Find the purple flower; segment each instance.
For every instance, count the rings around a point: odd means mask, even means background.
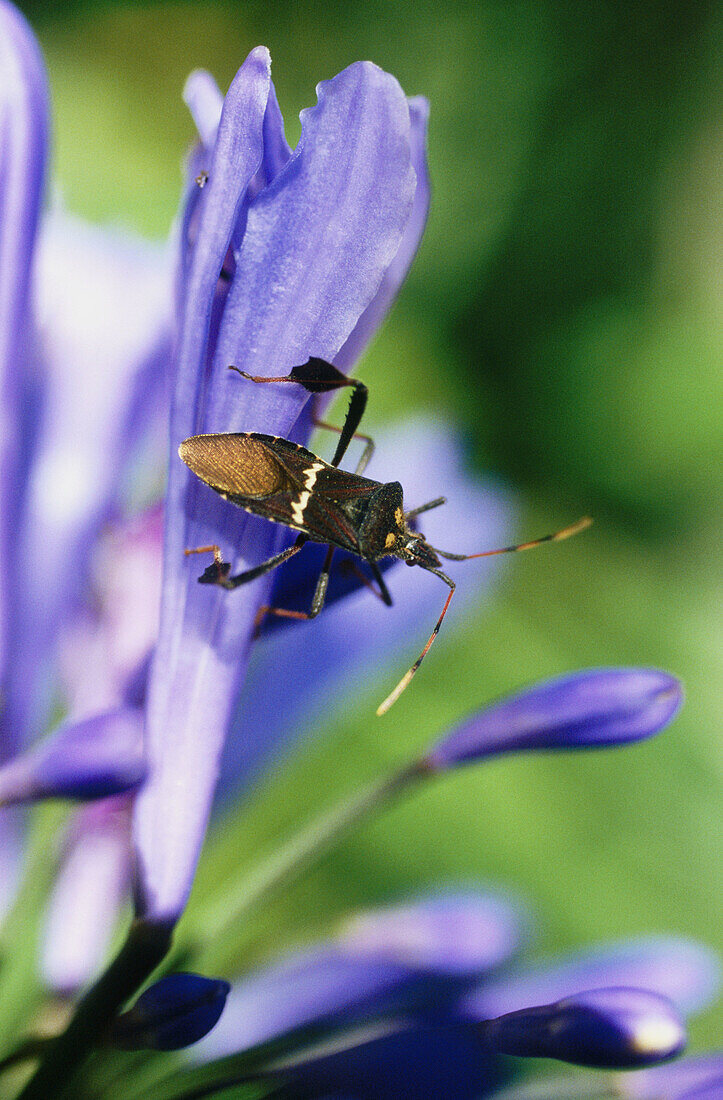
[[[205,1061],[264,1043],[304,1027],[358,1023],[394,1009],[448,1003],[482,975],[493,972],[515,954],[521,944],[523,918],[518,906],[502,896],[471,889],[446,893],[372,911],[358,913],[340,927],[335,938],[291,955],[233,984],[223,1019],[194,1054]]]
[[[110,665],[93,673],[88,662],[82,701],[59,671],[59,651],[83,619],[97,623],[89,581],[90,559],[101,528],[124,511],[131,491],[146,497],[153,486],[139,482],[134,467],[141,449],[152,455],[152,442],[165,418],[163,397],[169,353],[170,270],[165,251],[120,233],[92,229],[57,210],[40,217],[48,136],[47,84],[42,59],[30,29],[14,7],[2,0],[0,7],[0,441],[3,475],[0,487],[0,699],[0,762],[5,802],[51,797],[95,797],[137,785],[146,768],[139,755],[140,713],[118,717],[119,708],[138,702],[109,687]],[[0,918],[14,900],[23,841],[23,818],[5,807],[0,816]],[[64,697],[69,719],[53,740],[27,748],[46,731],[52,711]],[[72,729],[78,718],[88,719],[81,729]]]
[[[183,550],[214,543],[247,566],[265,559],[279,547],[278,530],[229,506],[190,473],[177,456],[178,443],[192,434],[250,429],[289,437],[309,395],[301,387],[252,385],[226,370],[232,363],[255,375],[279,376],[314,355],[333,362],[353,336],[360,349],[368,333],[354,335],[365,311],[388,305],[417,246],[427,204],[426,179],[413,168],[423,146],[424,112],[407,101],[395,79],[368,63],[358,63],[319,87],[318,105],[302,113],[302,138],[293,154],[286,145],[265,48],[251,52],[225,96],[217,127],[218,98],[206,77],[193,77],[187,95],[199,123],[202,145],[192,162],[179,268],[177,356],[173,397],[161,625],[150,682],[147,724],[150,777],[136,804],[137,910],[142,917],[160,923],[176,921],[187,899],[218,776],[221,754],[244,674],[254,619],[267,587],[263,582],[233,595],[197,583],[199,567]],[[209,179],[201,190],[192,180],[202,162]]]
[[[711,951],[671,937],[627,943],[540,964],[525,971],[516,959],[524,943],[520,931],[530,924],[518,905],[503,897],[468,888],[358,915],[343,925],[334,939],[291,956],[234,984],[218,1026],[194,1050],[194,1057],[204,1062],[225,1057],[226,1072],[246,1065],[265,1048],[291,1051],[308,1035],[333,1033],[338,1053],[292,1052],[279,1073],[282,1095],[372,1097],[403,1095],[402,1086],[420,1098],[444,1095],[467,1097],[495,1096],[509,1073],[509,1063],[498,1056],[546,1057],[605,1069],[659,1062],[678,1053],[686,1037],[680,1015],[702,1009],[717,993],[717,960]],[[552,990],[556,1000],[551,1004],[544,999]]]

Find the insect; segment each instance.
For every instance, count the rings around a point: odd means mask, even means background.
[[[365,385],[322,360],[313,358],[286,376],[271,378],[252,376],[234,367],[230,368],[254,383],[297,383],[313,394],[351,387],[351,399],[342,429],[316,420],[317,425],[338,432],[340,437],[331,464],[304,447],[288,440],[255,432],[196,435],[183,441],[178,452],[192,472],[228,501],[247,511],[299,532],[295,543],[261,564],[232,577],[218,545],[199,547],[185,553],[213,552],[214,561],[198,579],[231,590],[264,575],[298,553],[308,540],[329,546],[308,613],[264,605],[259,612],[301,619],[313,619],[324,606],[334,548],[349,551],[367,563],[377,587],[374,591],[389,607],[393,602],[377,562],[391,556],[436,575],[451,589],[434,628],[421,654],[376,711],[378,715],[385,713],[402,693],[418,669],[436,637],[455,591],[455,583],[442,569],[441,559],[460,561],[529,549],[549,541],[560,541],[586,528],[592,522],[587,516],[571,526],[529,542],[474,554],[456,554],[433,548],[409,521],[446,502],[444,496],[406,511],[400,482],[381,483],[362,476],[374,448],[372,440],[357,431],[366,406],[368,393]],[[344,472],[338,467],[353,437],[366,441],[356,472]]]

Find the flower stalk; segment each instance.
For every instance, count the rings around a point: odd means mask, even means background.
[[[680,705],[681,689],[675,678],[655,670],[635,669],[596,669],[548,681],[484,709],[449,733],[418,757],[313,821],[245,878],[225,889],[222,899],[199,919],[199,930],[209,946],[200,952],[204,969],[213,969],[214,947],[235,924],[280,889],[290,884],[352,830],[414,789],[421,782],[459,767],[511,752],[584,749],[633,741],[654,735],[670,721]]]
[[[171,946],[172,930],[170,926],[135,920],[130,928],[125,942],[114,960],[102,976],[79,1002],[67,1028],[50,1046],[36,1072],[19,1095],[18,1100],[46,1100],[50,1096],[59,1096],[69,1087],[75,1074],[79,1071],[96,1046],[100,1045],[112,1023],[125,1004],[163,961]]]

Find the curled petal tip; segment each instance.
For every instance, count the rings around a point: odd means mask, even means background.
[[[686,1043],[685,1027],[676,1009],[668,999],[646,990],[626,988],[591,990],[551,1004],[512,1012],[481,1025],[483,1036],[498,1052],[517,1056],[553,1058],[579,1065],[601,1068],[636,1068],[661,1062],[680,1054]]]
[[[269,48],[263,45],[259,45],[251,50],[249,57],[258,61],[265,65],[270,67],[271,63],[271,58]]]

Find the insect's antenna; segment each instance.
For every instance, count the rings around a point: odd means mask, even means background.
[[[405,520],[412,518],[447,503],[447,497],[440,497],[433,500],[404,513]]]
[[[391,693],[387,697],[377,709],[377,716],[383,715],[394,703],[406,688],[421,664],[437,635],[447,611],[456,587],[453,581],[440,570],[431,569],[427,570],[440,578],[450,587],[450,591],[436,624],[424,648],[419,656]]]
[[[460,561],[522,551],[537,547],[547,542],[561,541],[575,535],[588,528],[593,522],[591,517],[585,516],[575,523],[558,531],[524,543],[474,554],[465,555],[449,553],[433,548],[435,552],[445,559]]]

